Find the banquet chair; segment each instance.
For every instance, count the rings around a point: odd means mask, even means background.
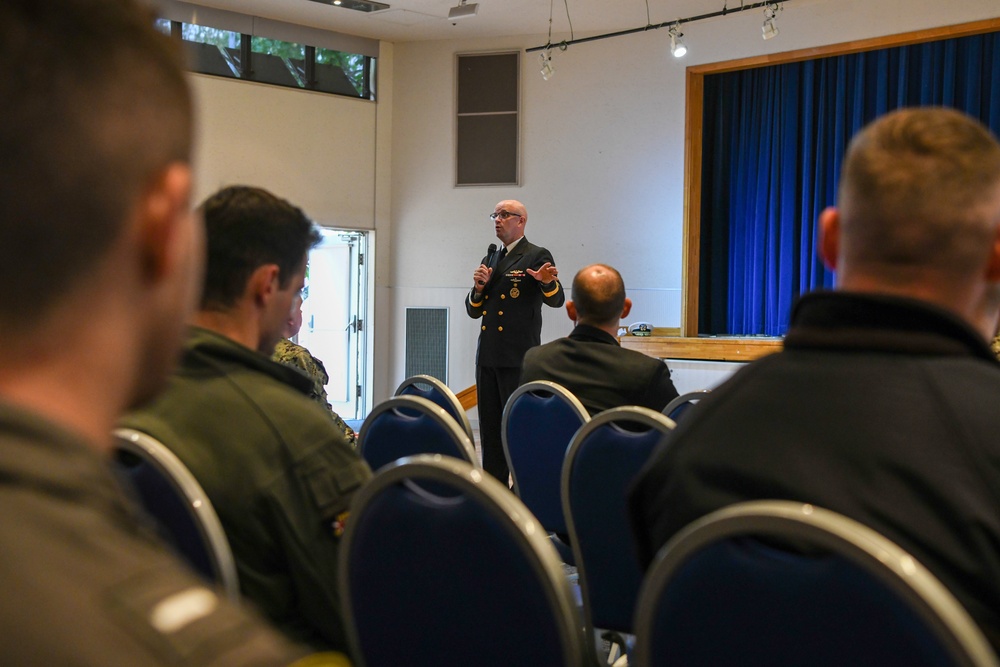
[[[422,455],[403,459],[381,469],[356,496],[341,548],[339,583],[349,639],[358,667],[446,667],[450,666],[505,667],[516,665],[580,667],[585,655],[580,621],[560,560],[534,517],[504,485],[466,462],[439,455]],[[441,496],[430,488],[446,490]]]
[[[237,571],[229,544],[215,510],[204,491],[184,464],[162,443],[149,435],[133,429],[119,428],[114,431],[115,441],[114,459],[118,469],[129,482],[139,501],[160,530],[161,534],[190,566],[207,580],[219,585],[229,599],[238,604],[240,597]]]
[[[610,636],[623,651],[630,639],[621,636],[632,634],[633,613],[644,574],[633,541],[627,507],[627,494],[631,483],[664,435],[674,427],[674,423],[662,414],[644,407],[626,406],[602,411],[576,432],[568,451],[562,475],[562,501],[581,587],[585,625],[588,637]]]
[[[575,433],[590,420],[589,414],[577,398],[565,387],[551,381],[533,381],[518,387],[507,402],[502,417],[502,443],[513,480],[514,492],[534,514],[549,533],[564,562],[574,566],[573,554],[568,542],[568,529],[561,500],[561,478],[566,452]]]
[[[432,376],[420,374],[406,378],[396,389],[393,396],[411,395],[425,398],[442,407],[447,411],[469,437],[470,442],[474,442],[474,434],[466,412],[454,392],[442,381]]]
[[[802,503],[770,500],[741,503],[717,511],[689,525],[661,549],[644,582],[636,612],[636,643],[632,664],[641,667],[676,663],[691,667],[729,664],[783,666],[883,665],[997,667],[996,655],[969,615],[948,590],[914,558],[881,534],[840,514]]]
[[[475,466],[479,465],[472,441],[445,409],[425,398],[414,396],[396,396],[382,402],[373,409],[362,425],[358,438],[359,453],[373,471],[400,458],[417,454],[436,453],[459,458]]]
[[[711,389],[701,389],[684,393],[670,401],[662,410],[662,414],[677,422],[682,416],[686,412],[709,393]]]

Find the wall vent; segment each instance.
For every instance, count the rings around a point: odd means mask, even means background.
[[[448,308],[425,308],[407,307],[406,312],[405,359],[405,376],[410,377],[419,374],[427,374],[448,384]]]

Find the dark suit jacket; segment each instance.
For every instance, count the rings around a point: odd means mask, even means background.
[[[494,269],[491,277],[478,300],[473,289],[465,301],[469,317],[482,319],[477,355],[477,366],[519,368],[526,350],[540,344],[542,302],[551,307],[560,307],[565,301],[564,291],[558,280],[546,289],[525,271],[529,268],[537,271],[545,262],[555,263],[548,250],[530,243],[525,236]],[[489,257],[484,257],[481,263],[487,264]],[[495,255],[492,263],[498,263]]]
[[[592,416],[605,409],[627,405],[640,405],[660,412],[678,393],[670,377],[670,372],[665,362],[635,351],[622,348],[613,336],[595,327],[579,324],[569,336],[531,349],[526,354],[522,369],[521,384],[538,380],[549,380],[564,386],[576,395]]]
[[[751,363],[705,397],[662,442],[639,477],[629,500],[641,555],[648,564],[658,549],[686,524],[714,510],[745,500],[784,499],[809,503],[844,514],[884,534],[923,563],[963,604],[996,648],[1000,642],[1000,367],[983,338],[950,313],[913,300],[833,292],[806,295],[796,305],[783,351]]]

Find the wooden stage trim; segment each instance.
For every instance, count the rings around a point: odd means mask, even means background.
[[[478,400],[476,384],[469,387],[457,393],[457,397],[464,410],[468,410],[477,405]]]
[[[646,337],[626,335],[620,337],[620,342],[623,347],[641,352],[653,357],[664,359],[681,359],[734,362],[747,362],[781,350],[783,343],[782,338],[724,338],[684,337],[665,335],[657,335],[654,329],[654,335]]]

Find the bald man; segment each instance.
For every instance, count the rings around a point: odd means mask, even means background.
[[[554,381],[572,391],[592,416],[606,409],[627,405],[638,405],[661,411],[678,393],[670,377],[670,371],[664,362],[636,351],[621,348],[617,338],[619,323],[631,310],[632,302],[626,296],[624,283],[618,271],[608,265],[594,264],[581,269],[575,276],[572,287],[573,299],[566,303],[566,313],[576,326],[569,336],[531,349],[525,354],[520,384],[538,380]]]
[[[522,361],[527,350],[540,344],[542,303],[555,308],[565,303],[565,293],[558,279],[558,271],[548,250],[530,243],[524,234],[528,214],[522,203],[515,200],[505,200],[498,203],[490,217],[494,224],[496,235],[503,245],[498,251],[488,254],[474,272],[474,285],[465,302],[469,317],[482,319],[478,346],[476,375],[480,432],[484,469],[505,484],[508,484],[509,472],[501,441],[501,423],[504,406],[519,384]]]

